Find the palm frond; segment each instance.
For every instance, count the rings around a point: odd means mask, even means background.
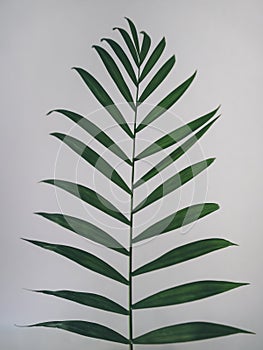
[[[70,135],[56,132],[51,134],[61,141],[97,171],[103,174],[107,183],[112,183],[129,195],[130,211],[125,213],[103,195],[85,185],[58,179],[49,179],[42,182],[54,186],[76,197],[94,208],[101,217],[106,216],[119,221],[129,229],[129,248],[121,244],[119,239],[114,239],[111,232],[107,232],[90,222],[62,213],[37,212],[38,215],[80,236],[114,251],[119,259],[126,259],[128,270],[127,276],[123,275],[105,259],[78,248],[66,245],[28,239],[24,240],[43,249],[53,252],[86,269],[105,277],[108,289],[115,282],[125,286],[128,302],[126,308],[104,295],[83,291],[38,289],[33,291],[86,306],[127,317],[128,331],[125,336],[104,325],[82,320],[49,321],[33,324],[27,327],[39,327],[56,328],[93,338],[124,344],[132,350],[136,344],[167,344],[202,340],[241,333],[252,334],[252,332],[236,327],[211,322],[197,321],[176,324],[153,330],[136,337],[134,312],[138,309],[149,309],[166,306],[170,306],[197,301],[204,302],[204,299],[234,290],[248,284],[241,282],[210,280],[191,281],[143,296],[140,300],[134,301],[133,291],[139,281],[135,277],[166,268],[176,268],[177,264],[185,263],[237,244],[221,238],[202,239],[176,247],[134,269],[134,252],[137,243],[153,237],[161,238],[165,234],[179,229],[217,211],[220,205],[214,203],[192,203],[155,222],[151,222],[150,226],[138,233],[134,224],[135,215],[140,216],[143,209],[162,199],[193,179],[212,164],[216,158],[210,158],[193,163],[171,176],[156,188],[150,188],[150,194],[134,207],[134,199],[138,187],[153,178],[188,152],[210,128],[218,118],[217,114],[219,107],[175,129],[153,142],[140,153],[136,154],[139,133],[166,113],[187,91],[195,78],[196,72],[151,107],[141,119],[141,123],[137,125],[141,105],[160,87],[171,72],[175,64],[174,54],[159,66],[159,62],[165,50],[166,42],[165,37],[151,50],[152,38],[144,31],[139,32],[132,20],[126,17],[128,30],[118,27],[114,28],[122,37],[122,45],[110,38],[101,39],[102,44],[93,46],[122,98],[131,107],[128,112],[133,113],[133,126],[130,128],[120,106],[114,102],[106,88],[90,73],[82,68],[74,68],[90,91],[102,107],[110,115],[131,144],[131,159],[122,149],[106,132],[80,114],[64,109],[57,109],[48,113],[56,112],[63,115],[84,130],[126,164],[130,175],[131,182],[127,183],[111,164],[111,160],[106,160],[91,147]],[[156,165],[150,169],[139,179],[135,181],[135,167],[140,166],[140,160],[159,152],[161,156]],[[166,157],[163,151],[180,142]],[[109,46],[111,53],[103,47],[104,42]],[[91,181],[88,175],[87,182]]]

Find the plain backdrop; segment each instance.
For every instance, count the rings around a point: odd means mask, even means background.
[[[186,263],[137,278],[133,297],[138,300],[157,291],[179,284],[200,279],[215,279],[248,282],[252,285],[210,298],[189,304],[137,312],[135,316],[135,334],[139,335],[156,328],[186,321],[201,320],[227,324],[254,331],[257,335],[238,335],[199,342],[153,347],[157,350],[166,349],[197,350],[243,350],[247,349],[260,350],[263,342],[262,327],[262,169],[262,53],[263,1],[249,0],[168,0],[164,1],[148,0],[55,0],[0,0],[1,95],[1,243],[0,266],[1,280],[0,319],[0,345],[3,350],[89,349],[110,350],[128,348],[122,345],[87,338],[58,330],[39,328],[17,328],[13,324],[24,325],[48,320],[81,319],[101,323],[127,335],[127,323],[125,317],[86,307],[62,300],[30,292],[24,289],[69,289],[102,293],[124,305],[127,303],[127,288],[89,271],[63,258],[22,241],[21,237],[72,245],[89,251],[103,258],[123,273],[127,274],[127,260],[117,254],[83,239],[33,214],[38,211],[63,212],[92,220],[126,244],[127,229],[68,195],[38,181],[55,176],[93,186],[125,210],[128,198],[87,165],[48,134],[55,131],[70,133],[80,138],[102,153],[106,150],[92,141],[88,136],[63,117],[57,115],[46,117],[48,111],[55,108],[68,108],[88,116],[92,121],[106,130],[128,151],[129,145],[110,117],[98,109],[99,105],[71,67],[80,66],[92,72],[119,103],[123,101],[91,45],[100,43],[100,38],[109,37],[122,42],[121,37],[111,29],[116,26],[128,28],[124,16],[131,17],[139,30],[146,30],[152,38],[153,46],[165,35],[167,47],[161,62],[176,54],[176,66],[165,82],[149,99],[148,104],[155,104],[172,89],[187,78],[197,69],[198,74],[190,89],[168,114],[158,119],[142,137],[142,145],[149,143],[158,135],[211,110],[221,104],[221,118],[185,159],[178,163],[177,169],[207,157],[217,157],[216,162],[193,182],[143,213],[137,223],[138,231],[184,205],[205,200],[220,203],[220,210],[191,226],[138,246],[135,256],[135,268],[175,247],[202,238],[221,237],[237,243],[238,247],[229,248]],[[106,152],[105,157],[112,162],[125,179],[129,179],[127,169]],[[137,170],[137,176],[152,164],[161,159],[159,153]],[[168,179],[175,171],[170,166],[162,176]],[[160,177],[148,185],[153,187],[162,181]],[[136,346],[136,350],[149,349],[153,346]],[[143,199],[147,190],[139,195]]]

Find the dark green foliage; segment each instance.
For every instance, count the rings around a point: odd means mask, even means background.
[[[130,224],[130,221],[113,205],[105,198],[100,195],[94,191],[84,186],[74,183],[68,181],[60,180],[56,180],[50,179],[42,181],[44,183],[50,184],[60,188],[82,200],[91,205],[99,209],[103,212],[111,216],[128,225]]]
[[[63,214],[55,213],[35,213],[69,230],[78,234],[79,235],[104,246],[117,251],[125,255],[129,255],[128,250],[124,248],[121,244],[110,235],[106,232],[91,223],[78,218]]]
[[[48,295],[50,295],[69,300],[69,301],[73,301],[80,304],[96,308],[103,310],[120,314],[124,315],[128,315],[128,311],[123,307],[115,302],[103,296],[91,293],[78,292],[74,291],[64,290],[59,291],[43,290],[37,290],[34,292],[42,293]]]
[[[214,238],[210,238],[212,239],[207,239],[193,242],[179,247],[172,250],[166,253],[157,259],[150,262],[145,265],[140,267],[133,272],[133,276],[136,276],[145,273],[164,268],[178,264],[184,262],[212,252],[218,250],[232,246],[235,246],[235,244],[226,240],[222,239]]]
[[[134,339],[134,344],[164,344],[185,342],[201,340],[224,336],[230,335],[238,333],[243,333],[252,334],[252,333],[244,330],[219,324],[204,322],[192,322],[190,323],[179,324],[172,326],[170,326],[155,330]]]
[[[64,330],[71,332],[88,337],[106,340],[119,343],[126,344],[130,343],[127,339],[120,334],[113,330],[109,328],[102,325],[90,322],[81,321],[77,320],[69,320],[65,321],[56,321],[44,322],[28,326],[31,327],[41,327],[56,328]]]
[[[98,171],[104,175],[106,180],[114,183],[119,191],[124,191],[130,202],[130,211],[127,216],[111,201],[107,199],[107,194],[101,194],[83,185],[64,180],[52,179],[42,181],[65,191],[97,209],[100,216],[109,215],[111,219],[120,221],[129,231],[130,247],[125,247],[109,233],[85,220],[61,213],[37,213],[37,214],[70,231],[114,251],[120,259],[124,259],[128,267],[128,277],[124,276],[106,261],[86,251],[66,245],[56,244],[28,239],[26,241],[66,258],[82,267],[104,276],[108,287],[117,282],[123,293],[127,293],[128,301],[127,309],[108,297],[93,293],[68,290],[36,290],[36,292],[60,298],[86,306],[117,314],[127,319],[128,333],[127,338],[106,326],[91,322],[78,320],[52,321],[34,324],[28,327],[45,327],[61,329],[88,337],[126,344],[130,350],[137,344],[163,344],[194,341],[240,333],[252,333],[242,329],[214,323],[198,321],[173,325],[154,330],[139,336],[134,336],[138,331],[134,326],[134,313],[136,309],[144,309],[181,304],[201,300],[246,285],[247,283],[227,281],[207,280],[190,282],[159,291],[134,303],[133,296],[134,283],[138,285],[137,276],[179,264],[231,246],[236,244],[221,238],[214,238],[199,240],[177,247],[133,270],[133,253],[136,248],[136,243],[152,237],[161,237],[162,234],[177,230],[218,210],[219,206],[215,203],[193,203],[156,222],[152,222],[142,233],[134,232],[134,219],[145,208],[162,199],[199,175],[214,162],[214,158],[199,161],[174,174],[156,188],[152,188],[149,195],[135,207],[134,198],[137,188],[154,177],[185,154],[205,134],[218,118],[217,108],[175,129],[151,144],[137,155],[135,151],[139,133],[158,118],[165,114],[182,96],[186,92],[196,76],[196,72],[165,96],[144,116],[140,116],[141,123],[137,126],[137,120],[141,104],[160,87],[173,68],[176,60],[174,55],[159,64],[166,45],[165,37],[151,50],[151,37],[144,31],[139,33],[131,20],[126,18],[130,32],[122,28],[115,28],[122,38],[122,45],[110,38],[105,38],[100,41],[108,43],[109,53],[103,46],[93,45],[120,96],[131,107],[129,111],[133,114],[133,127],[130,128],[119,106],[96,78],[83,68],[75,68],[89,90],[101,105],[125,133],[128,140],[131,144],[131,160],[115,141],[95,124],[77,113],[63,109],[53,110],[78,125],[125,163],[132,182],[127,184],[110,163],[86,144],[72,136],[56,132],[52,134]],[[141,160],[158,152],[162,155],[157,164],[146,172],[138,181],[134,180],[135,168]],[[180,143],[165,157],[163,150]]]
[[[133,305],[133,309],[140,309],[158,307],[179,304],[198,300],[218,294],[225,292],[232,289],[237,288],[241,286],[246,285],[246,283],[238,283],[222,281],[198,281],[178,286],[159,292],[144,299],[138,302]]]
[[[108,264],[99,258],[94,255],[87,252],[74,247],[56,244],[52,244],[47,242],[42,242],[33,240],[25,239],[26,241],[48,250],[49,250],[63,256],[84,267],[126,285],[128,285],[128,282],[121,274]]]

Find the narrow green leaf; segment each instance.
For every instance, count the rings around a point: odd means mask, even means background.
[[[96,98],[99,102],[107,111],[112,117],[128,135],[133,139],[133,135],[123,116],[120,111],[106,91],[96,79],[89,73],[83,69],[74,67],[73,69],[75,69],[79,74],[85,83]]]
[[[133,309],[140,309],[166,306],[173,305],[190,302],[198,300],[219,294],[248,284],[249,283],[240,283],[225,281],[209,281],[201,281],[189,283],[164,290],[148,297],[138,302],[133,305]]]
[[[51,244],[51,243],[32,240],[26,239],[22,239],[28,242],[38,246],[44,249],[46,249],[56,253],[65,257],[88,269],[107,277],[126,285],[129,285],[129,283],[125,277],[121,275],[118,271],[102,260],[94,255],[80,249],[64,245],[55,244]]]
[[[218,117],[209,123],[180,146],[177,148],[161,161],[153,168],[148,171],[145,175],[134,184],[134,188],[138,187],[143,184],[150,179],[161,172],[164,169],[175,162],[178,159],[182,156],[201,138],[208,130],[218,118]]]
[[[123,50],[121,46],[115,41],[111,39],[107,38],[104,38],[100,40],[103,41],[105,41],[110,45],[112,49],[115,53],[123,65],[134,84],[137,85],[137,79],[132,66],[126,54]]]
[[[60,133],[51,133],[51,135],[57,138],[70,147],[70,148],[104,175],[122,189],[129,194],[131,194],[131,191],[127,185],[115,169],[96,152],[82,142],[71,136]]]
[[[140,49],[139,47],[139,43],[138,34],[136,28],[134,24],[129,18],[125,17],[125,18],[128,22],[131,32],[135,46],[138,53],[139,53]]]
[[[134,344],[164,344],[186,342],[201,340],[224,336],[240,333],[253,334],[253,333],[245,330],[225,325],[205,322],[189,322],[191,323],[186,323],[169,326],[151,331],[134,339]]]
[[[67,215],[63,214],[55,213],[48,213],[38,212],[36,214],[41,216],[69,230],[76,233],[81,236],[93,241],[127,256],[129,255],[129,252],[116,240],[103,230],[92,224],[81,219]]]
[[[131,38],[127,32],[127,31],[121,28],[117,27],[116,27],[112,29],[114,30],[118,30],[123,38],[133,58],[136,65],[139,66],[139,60],[137,52],[135,47],[131,39]]]
[[[54,112],[56,112],[66,116],[68,118],[74,122],[79,126],[86,131],[103,145],[109,150],[130,165],[131,165],[131,161],[128,157],[116,143],[105,133],[97,126],[93,123],[84,117],[74,112],[62,109],[55,109],[57,110],[49,111],[48,115]]]
[[[214,203],[199,203],[201,204],[196,204],[182,209],[173,214],[170,215],[164,219],[161,220],[151,226],[137,236],[133,240],[133,244],[143,240],[177,229],[195,221],[219,209],[218,205]]]
[[[82,335],[88,337],[105,340],[124,344],[128,344],[129,342],[125,337],[113,330],[105,326],[95,323],[85,321],[75,320],[67,320],[65,321],[52,321],[39,323],[27,326],[28,327],[41,327],[56,328]]]
[[[82,200],[114,218],[115,218],[124,223],[130,226],[130,221],[121,213],[119,211],[114,205],[105,198],[94,191],[86,187],[79,184],[74,183],[67,181],[54,179],[42,180],[43,184],[44,183],[50,184],[60,188]]]
[[[145,128],[145,127],[158,118],[174,105],[186,91],[191,84],[195,77],[196,75],[196,71],[192,76],[185,81],[179,86],[170,93],[156,106],[151,110],[138,127],[136,131],[138,132]]]
[[[135,107],[131,93],[118,67],[112,58],[108,53],[108,52],[101,47],[96,45],[93,46],[101,58],[108,72],[112,78],[119,90],[122,95],[132,108],[134,111]]]
[[[207,254],[212,252],[232,246],[237,245],[225,239],[211,238],[192,242],[174,249],[168,252],[156,259],[140,267],[133,272],[133,276],[137,276],[141,274],[153,271],[171,266],[185,262],[190,260]]]
[[[142,72],[139,78],[139,82],[142,82],[143,80],[148,74],[152,69],[156,63],[158,61],[164,50],[166,45],[165,38],[162,38],[162,39],[159,43],[154,50],[146,63]],[[146,40],[148,40],[147,38]]]
[[[215,115],[219,108],[219,107],[214,110],[213,111],[194,120],[189,123],[182,126],[176,129],[170,133],[162,137],[149,146],[136,157],[136,159],[141,159],[151,155],[164,149],[176,143],[184,138],[203,125],[207,122]]]
[[[140,66],[143,63],[149,51],[151,44],[151,39],[148,34],[144,31],[141,31],[141,34],[143,34],[143,39],[141,48],[140,53]]]
[[[148,197],[139,204],[136,207],[133,211],[135,213],[146,207],[151,204],[160,199],[164,197],[173,191],[179,188],[192,179],[204,170],[210,165],[211,165],[216,158],[211,158],[206,160],[199,162],[188,167],[179,172],[167,180],[162,184],[155,189]]]
[[[123,307],[117,303],[103,296],[91,293],[79,292],[68,290],[50,291],[52,290],[35,290],[35,292],[42,293],[48,295],[54,296],[72,301],[80,304],[99,309],[120,314],[124,315],[128,315],[128,311]]]
[[[167,76],[173,67],[175,63],[175,56],[172,56],[169,60],[165,62],[163,66],[161,67],[148,84],[142,93],[139,99],[140,104],[141,103],[145,101],[148,97],[156,88],[160,86],[160,85],[164,80]]]

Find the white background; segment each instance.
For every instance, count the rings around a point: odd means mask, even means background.
[[[114,26],[127,26],[123,16],[129,16],[140,30],[146,30],[152,38],[154,46],[164,35],[168,41],[164,59],[175,53],[177,62],[172,74],[148,102],[153,104],[198,69],[198,75],[185,97],[172,108],[173,115],[163,116],[154,125],[165,132],[177,126],[176,115],[186,122],[220,105],[222,117],[200,142],[201,152],[193,151],[189,157],[192,162],[201,160],[204,156],[218,158],[207,174],[202,174],[196,179],[194,189],[189,184],[183,188],[182,201],[187,200],[195,189],[199,200],[208,187],[206,200],[218,202],[222,208],[185,232],[169,233],[162,239],[155,240],[137,248],[135,264],[139,266],[173,247],[198,239],[212,237],[223,237],[239,244],[239,247],[229,248],[169,269],[146,275],[136,281],[135,298],[139,299],[158,290],[188,281],[202,279],[217,279],[250,282],[251,285],[205,300],[178,306],[138,312],[136,316],[135,335],[143,334],[149,330],[170,324],[194,320],[204,320],[227,324],[254,331],[257,335],[240,335],[193,343],[153,347],[157,349],[206,350],[210,349],[258,350],[262,349],[262,223],[262,83],[262,28],[263,6],[261,1],[209,0],[124,1],[46,0],[2,0],[0,4],[1,92],[1,232],[1,260],[0,343],[3,350],[90,349],[125,349],[125,346],[86,338],[58,330],[39,328],[15,328],[14,324],[27,324],[49,320],[78,319],[100,322],[126,335],[127,324],[122,317],[54,298],[28,292],[22,289],[70,289],[100,292],[125,305],[127,301],[125,287],[85,270],[61,257],[21,241],[20,237],[75,245],[101,256],[125,273],[127,272],[124,258],[88,242],[34,215],[35,211],[57,212],[60,207],[69,214],[84,216],[87,210],[80,207],[77,200],[58,191],[56,200],[54,188],[36,182],[53,176],[56,159],[60,143],[47,135],[54,131],[67,132],[73,124],[60,117],[44,117],[48,111],[55,108],[67,108],[86,114],[93,112],[100,106],[70,67],[79,66],[91,71],[111,92],[111,82],[92,47],[104,36],[121,40],[117,33],[111,31]],[[55,165],[59,176],[69,180],[76,178],[76,156],[64,147]],[[93,169],[81,162],[77,175],[86,185],[92,183]],[[179,199],[174,195],[168,196],[161,214],[170,212]],[[108,117],[97,122],[103,128],[114,124]],[[103,191],[104,178],[96,175],[96,186]],[[122,101],[117,91],[113,88],[112,95]],[[147,214],[149,219],[157,220],[157,214]],[[152,346],[136,346],[137,350]],[[171,168],[165,175],[173,175]],[[90,119],[96,122],[96,113]]]

